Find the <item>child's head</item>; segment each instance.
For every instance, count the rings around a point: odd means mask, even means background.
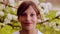
[[[35,3],[31,1],[25,1],[23,2],[22,2],[17,11],[18,21],[21,22],[22,28],[23,29],[30,30],[35,28],[36,26],[36,22],[37,24],[38,19],[40,19],[40,12]]]

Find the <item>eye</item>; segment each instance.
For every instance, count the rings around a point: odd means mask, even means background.
[[[31,16],[35,16],[35,14],[31,14]]]
[[[24,14],[21,14],[21,16],[26,16],[26,13],[22,13]]]

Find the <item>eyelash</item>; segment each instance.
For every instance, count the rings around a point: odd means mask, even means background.
[[[26,14],[21,14],[21,16],[26,16]]]
[[[21,14],[21,16],[28,16],[25,14]],[[35,14],[30,14],[31,17],[35,16],[33,15]]]
[[[31,16],[34,16],[34,14],[31,14]]]

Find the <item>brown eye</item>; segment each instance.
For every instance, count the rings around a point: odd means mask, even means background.
[[[35,14],[31,14],[32,18]]]
[[[26,16],[26,13],[22,13],[24,14],[21,14],[21,16]]]

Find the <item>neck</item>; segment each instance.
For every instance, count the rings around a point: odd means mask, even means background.
[[[34,29],[30,30],[21,30],[20,33],[23,34],[37,34],[37,29]]]

